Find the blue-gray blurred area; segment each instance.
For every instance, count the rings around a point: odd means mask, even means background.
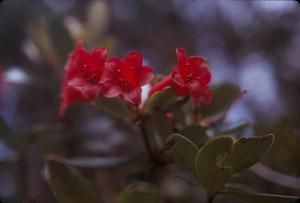
[[[74,105],[63,120],[58,115],[60,89],[64,64],[69,53],[73,48],[76,41],[82,39],[89,50],[95,47],[109,47],[110,56],[115,55],[122,57],[130,50],[142,51],[146,63],[161,74],[167,74],[176,62],[175,48],[184,47],[190,55],[200,55],[206,58],[213,76],[212,87],[228,83],[238,86],[248,92],[232,106],[224,122],[224,126],[230,127],[243,122],[250,122],[250,128],[245,132],[245,136],[260,135],[273,132],[276,137],[274,148],[264,160],[265,164],[279,172],[294,177],[297,182],[300,176],[300,20],[300,3],[291,0],[135,0],[7,0],[0,2],[0,66],[1,70],[0,99],[0,113],[16,136],[46,133],[44,143],[55,138],[54,144],[44,151],[58,153],[70,158],[109,155],[131,154],[143,147],[141,141],[137,139],[136,130],[131,128],[128,122],[119,121],[113,122],[111,118],[87,105]],[[55,202],[44,178],[42,156],[47,153],[40,149],[33,148],[26,151],[27,160],[22,162],[16,168],[13,164],[20,156],[8,145],[0,141],[0,198],[8,202],[18,202],[18,176],[25,176],[26,191],[21,191],[29,202]],[[263,192],[298,195],[300,190],[288,184],[276,183],[248,170],[242,175],[234,179]],[[111,202],[125,172],[136,169],[126,168],[122,171],[101,169],[92,174],[97,185],[101,188],[106,202]],[[28,143],[35,144],[39,138],[33,137]],[[175,185],[169,193],[179,190]],[[99,162],[90,161],[92,165]],[[86,174],[92,176],[87,169]]]

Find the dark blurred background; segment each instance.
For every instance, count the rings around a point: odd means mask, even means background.
[[[59,96],[64,64],[68,55],[77,40],[82,39],[89,50],[95,47],[109,47],[110,56],[115,55],[122,57],[130,50],[140,50],[144,56],[146,63],[155,69],[158,73],[167,74],[176,61],[175,48],[185,47],[191,55],[202,55],[208,60],[213,76],[213,86],[228,83],[239,86],[243,90],[247,90],[247,94],[235,104],[227,116],[224,125],[229,127],[242,122],[250,122],[250,128],[242,135],[247,136],[275,133],[276,138],[275,145],[270,153],[264,158],[263,163],[279,176],[272,178],[264,177],[263,168],[258,167],[233,178],[233,182],[240,182],[261,192],[295,195],[300,195],[300,47],[300,3],[290,0],[165,0],[27,0],[5,0],[0,5],[0,111],[3,118],[14,131],[14,136],[21,137],[25,149],[21,155],[6,143],[4,137],[0,143],[0,198],[6,202],[20,202],[19,189],[28,202],[55,202],[44,178],[43,165],[43,157],[49,153],[57,153],[69,158],[84,168],[83,172],[94,178],[95,183],[102,191],[103,199],[110,203],[123,183],[124,176],[137,169],[128,165],[120,170],[109,167],[123,155],[133,154],[143,148],[141,141],[137,138],[135,130],[131,130],[127,122],[115,120],[87,105],[76,105],[70,108],[65,119],[58,118]],[[180,189],[180,184],[171,182],[170,195]],[[292,182],[287,182],[283,175],[288,175]],[[107,157],[102,160],[96,157]]]

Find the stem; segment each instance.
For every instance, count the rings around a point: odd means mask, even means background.
[[[194,120],[194,124],[197,124],[199,119],[198,118],[198,112],[196,107],[194,107],[193,112]]]
[[[154,153],[150,143],[149,138],[147,135],[147,134],[144,124],[144,120],[140,123],[140,127],[143,140],[147,151],[151,160],[156,161],[156,158],[155,153]]]
[[[19,197],[21,201],[21,202],[25,202],[25,203],[29,202],[27,194],[28,190],[27,170],[26,156],[27,155],[20,155],[17,160],[16,164],[17,176],[16,175],[17,180],[19,193]]]

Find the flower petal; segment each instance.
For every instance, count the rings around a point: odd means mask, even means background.
[[[115,85],[116,81],[115,81],[118,77],[118,75],[116,75],[117,71],[123,67],[123,63],[120,59],[116,57],[112,57],[112,58],[108,60],[105,64],[105,67],[101,78],[100,83],[105,84],[107,86],[113,85],[110,83],[114,83]]]
[[[205,61],[203,57],[197,56],[192,56],[190,57],[189,58],[189,62],[191,67],[202,67],[205,63]]]
[[[177,48],[176,51],[177,59],[177,63],[178,67],[183,67],[187,61],[188,60],[188,56],[186,50],[183,48]]]
[[[204,104],[210,104],[212,99],[212,92],[207,89],[206,89],[203,94],[203,100]]]
[[[107,58],[108,49],[106,48],[95,48],[91,53],[91,57],[93,61],[93,63],[99,67],[100,66],[101,68],[104,64]]]
[[[154,76],[153,69],[149,67],[143,66],[138,69],[137,78],[138,76],[138,81],[137,85],[140,86],[142,86],[148,83],[150,83]]]
[[[188,89],[195,105],[197,105],[201,102],[201,98],[203,90],[203,86],[200,83],[200,82],[193,80],[195,81],[190,82],[188,85]]]
[[[178,85],[174,83],[173,86],[172,86],[175,91],[175,95],[178,96],[187,96],[189,95],[189,91],[187,87],[185,86],[178,86]]]
[[[136,51],[132,51],[128,53],[125,57],[125,63],[126,63],[131,66],[142,66],[143,58],[141,54],[142,53],[140,53]]]
[[[169,75],[164,78],[153,86],[150,91],[149,93],[149,97],[150,96],[159,91],[161,91],[168,87],[171,87],[172,83],[172,78],[170,73]]]
[[[66,111],[69,106],[75,103],[82,102],[86,102],[86,101],[82,95],[80,89],[71,86],[65,85],[64,84],[63,90],[61,95],[60,108],[59,113],[61,117],[64,116],[64,115]]]
[[[142,89],[139,87],[138,87],[134,89],[129,92],[125,93],[123,93],[123,97],[125,101],[131,104],[135,105],[139,105],[141,101],[141,95]]]
[[[100,86],[91,84],[87,84],[82,87],[82,95],[86,101],[92,101],[96,99],[99,94],[100,90],[101,90]]]
[[[104,96],[110,98],[118,96],[122,94],[122,90],[120,86],[115,85],[113,86],[112,86],[104,88],[106,90],[103,90],[103,92]]]
[[[209,69],[205,69],[200,77],[201,77],[200,80],[201,85],[206,86],[208,85],[211,80],[211,73],[207,70]]]
[[[174,68],[171,74],[172,74],[172,78],[173,82],[177,84],[179,86],[184,86],[186,85],[184,81],[182,76],[179,71],[178,68]]]

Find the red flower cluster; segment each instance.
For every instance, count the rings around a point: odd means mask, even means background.
[[[179,48],[176,50],[177,58],[177,63],[169,75],[167,76],[158,83],[153,86],[150,92],[150,95],[154,94],[155,92],[160,91],[168,87],[173,88],[177,96],[192,96],[194,104],[197,105],[202,102],[206,104],[211,102],[212,95],[208,88],[208,85],[211,80],[211,75],[209,71],[208,66],[204,59],[199,56],[188,56],[185,49]]]
[[[120,96],[124,101],[133,106],[138,106],[141,101],[141,87],[151,82],[153,75],[153,70],[149,67],[143,65],[143,57],[138,51],[133,51],[127,54],[124,60],[114,57],[107,59],[107,54],[108,50],[104,48],[95,48],[90,54],[84,49],[83,45],[80,41],[74,50],[70,55],[66,64],[62,91],[61,96],[60,115],[63,116],[67,108],[73,103],[82,102],[88,103],[93,101],[101,94],[108,98]],[[151,88],[150,95],[171,86],[174,89],[177,96],[192,96],[195,106],[201,102],[209,103],[211,99],[211,94],[208,89],[208,85],[211,79],[211,75],[207,65],[202,57],[194,56],[189,57],[184,49],[177,49],[176,51],[178,60],[176,65],[170,74]]]
[[[151,81],[153,77],[153,70],[149,67],[145,66],[144,67],[142,63],[143,59],[142,55],[138,52],[132,51],[125,56],[125,60],[123,61],[116,57],[114,57],[107,61],[105,70],[102,79],[105,89],[103,92],[104,96],[109,97],[113,97],[120,96],[127,102],[131,104],[136,105],[140,104],[141,100],[141,86],[145,85]]]
[[[70,55],[66,64],[65,69],[66,73],[65,74],[61,96],[60,115],[63,116],[66,110],[71,104],[79,102],[93,102],[101,92],[105,97],[113,97],[120,96],[128,103],[135,106],[139,104],[141,100],[141,87],[151,81],[153,77],[153,70],[150,68],[142,65],[143,58],[141,54],[134,51],[127,54],[124,61],[116,57],[107,60],[107,54],[108,50],[104,48],[96,48],[90,54],[85,50],[81,42],[79,42],[76,47],[76,48]]]

